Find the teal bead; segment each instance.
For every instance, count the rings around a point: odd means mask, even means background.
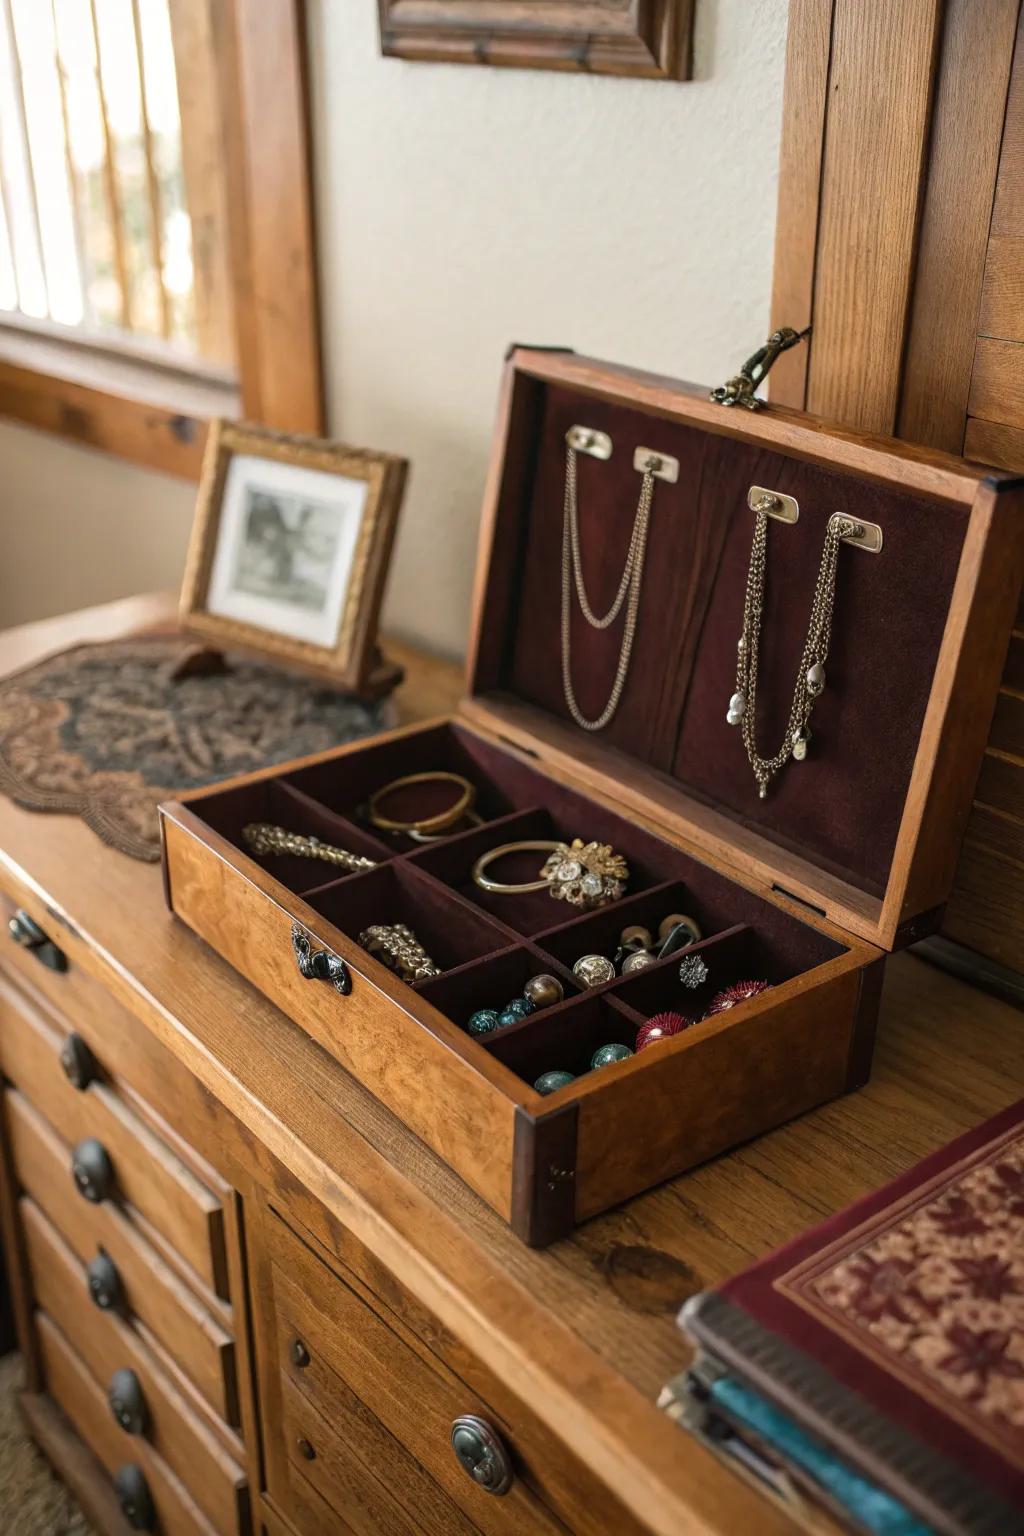
[[[594,1054],[591,1060],[591,1068],[596,1069],[629,1058],[634,1054],[632,1050],[623,1044],[615,1043],[610,1043],[599,1048]]]
[[[543,1095],[550,1094],[566,1086],[575,1080],[574,1074],[563,1070],[552,1070],[544,1073],[537,1079],[533,1085],[536,1091]]]
[[[513,999],[505,1005],[504,1012],[509,1013],[514,1012],[524,1019],[536,1009],[534,1004],[527,996],[520,996]]]
[[[490,1033],[499,1027],[499,1015],[497,1011],[492,1009],[481,1009],[474,1013],[470,1018],[467,1025],[467,1030],[472,1036],[481,1037]]]
[[[511,1008],[507,1008],[498,1015],[498,1027],[505,1028],[517,1024],[522,1021],[524,1016],[520,1011]]]

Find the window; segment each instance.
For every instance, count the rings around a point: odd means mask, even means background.
[[[238,414],[291,430],[321,428],[300,0],[38,0],[0,0],[0,412],[191,476],[199,471],[205,418]]]

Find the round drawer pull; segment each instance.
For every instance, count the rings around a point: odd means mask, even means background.
[[[297,1448],[304,1459],[311,1461],[315,1459],[317,1454],[314,1447],[308,1439],[301,1437],[297,1439]]]
[[[310,1363],[311,1357],[307,1347],[301,1338],[297,1337],[292,1340],[290,1347],[290,1356],[293,1364],[300,1369],[307,1367]]]
[[[148,1406],[140,1381],[136,1373],[131,1368],[122,1368],[115,1372],[108,1387],[108,1402],[115,1420],[124,1431],[131,1435],[140,1435],[145,1433],[149,1420]]]
[[[138,1465],[129,1463],[121,1467],[114,1476],[113,1485],[122,1512],[129,1525],[135,1530],[150,1531],[155,1530],[156,1516],[154,1504],[145,1476]]]
[[[60,1063],[65,1075],[70,1083],[79,1091],[85,1090],[95,1079],[98,1073],[97,1062],[90,1048],[84,1039],[76,1033],[70,1033],[64,1041],[60,1053]]]
[[[508,1493],[513,1481],[513,1469],[508,1452],[501,1438],[488,1422],[474,1415],[463,1415],[452,1422],[451,1443],[458,1461],[466,1472],[484,1491],[499,1496]]]
[[[74,1149],[72,1159],[72,1173],[76,1186],[83,1197],[93,1203],[98,1203],[109,1197],[113,1192],[115,1183],[113,1166],[106,1150],[98,1140],[92,1138],[81,1141]]]
[[[21,947],[34,954],[41,963],[57,972],[67,971],[68,965],[66,956],[27,912],[22,909],[17,909],[8,921],[8,932],[13,941]]]
[[[106,1253],[101,1251],[88,1264],[86,1270],[88,1289],[90,1297],[97,1306],[103,1310],[115,1310],[121,1306],[123,1299],[123,1286],[119,1272],[115,1264]]]

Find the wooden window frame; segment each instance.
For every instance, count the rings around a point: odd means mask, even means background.
[[[187,156],[222,173],[194,177],[193,233],[198,329],[215,361],[183,361],[158,343],[119,338],[108,343],[60,327],[0,318],[0,415],[189,479],[200,476],[207,422],[215,417],[241,417],[286,431],[320,434],[324,423],[311,187],[304,0],[170,0],[178,70],[186,107],[181,128]],[[226,240],[208,238],[211,230],[226,231]]]
[[[378,0],[382,54],[417,61],[452,62],[593,73],[679,81],[691,77],[694,0],[606,0],[600,4],[586,0],[456,0]]]

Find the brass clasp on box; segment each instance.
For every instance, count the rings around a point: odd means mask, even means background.
[[[883,531],[879,525],[836,512],[830,518],[829,529],[834,530],[841,524],[847,525],[847,530],[840,534],[841,542],[868,552],[877,553],[883,549]]]
[[[795,497],[758,486],[752,486],[748,492],[748,507],[755,512],[766,512],[769,517],[788,524],[796,524],[799,518],[799,507]]]
[[[637,447],[634,456],[634,469],[643,474],[649,473],[655,478],[671,483],[677,483],[679,472],[679,463],[676,458],[645,447]]]
[[[577,452],[584,453],[602,460],[610,460],[613,445],[610,436],[606,433],[580,425],[573,425],[566,433],[566,442],[569,448]]]

